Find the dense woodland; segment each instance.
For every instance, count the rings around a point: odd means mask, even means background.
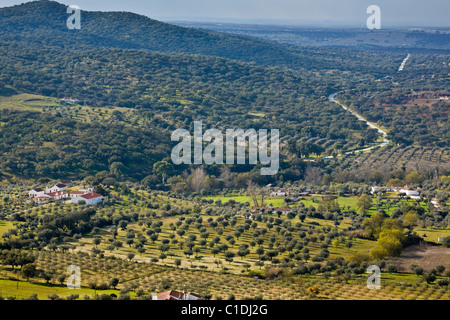
[[[39,1],[0,10],[1,27],[0,60],[0,93],[5,97],[28,93],[56,98],[73,97],[92,110],[90,121],[76,116],[81,112],[81,105],[49,106],[36,111],[1,110],[1,164],[4,177],[43,178],[101,176],[110,176],[118,180],[144,181],[145,185],[154,185],[164,182],[175,185],[191,171],[187,166],[170,166],[171,132],[178,128],[192,129],[194,121],[202,120],[205,128],[280,129],[281,141],[281,169],[277,176],[270,178],[258,177],[256,166],[238,166],[231,168],[231,175],[245,175],[236,184],[250,179],[262,183],[303,180],[319,182],[326,173],[335,181],[371,182],[369,173],[346,172],[346,166],[339,162],[316,159],[315,163],[302,161],[309,157],[324,157],[374,144],[379,138],[378,134],[337,105],[328,101],[328,94],[340,91],[338,98],[372,121],[390,129],[389,138],[401,149],[408,145],[445,147],[448,143],[448,105],[444,102],[433,103],[425,110],[419,105],[405,109],[392,108],[392,101],[402,102],[410,92],[444,90],[448,87],[448,58],[444,55],[416,53],[410,62],[414,69],[400,73],[396,71],[405,54],[396,50],[377,51],[345,48],[302,47],[247,37],[169,25],[130,13],[83,12],[83,29],[69,31],[64,24],[67,18],[65,6],[52,1]],[[224,167],[212,166],[206,169],[206,175],[223,176]],[[385,183],[390,179],[389,171],[400,169],[396,166],[382,169]],[[382,104],[374,107],[375,100]]]

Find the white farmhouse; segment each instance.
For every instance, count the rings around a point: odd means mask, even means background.
[[[58,191],[56,192],[49,193],[46,195],[52,198],[50,199],[58,200],[62,200],[68,198],[68,194],[66,192],[62,191]]]
[[[34,189],[30,191],[29,192],[29,197],[31,198],[35,198],[46,195],[44,190],[40,188],[35,188],[37,189]]]
[[[46,188],[46,192],[44,193],[50,193],[66,191],[67,187],[66,185],[58,183],[54,186],[50,188]]]
[[[33,197],[33,201],[37,204],[44,204],[49,203],[49,201],[53,198],[48,195],[44,194],[45,195],[40,195],[34,198]]]
[[[289,190],[281,189],[279,189],[279,190],[271,192],[270,195],[270,196],[277,197],[284,197],[289,195],[290,194]]]
[[[410,188],[403,188],[399,190],[399,192],[404,193],[408,196],[418,196],[421,194],[418,191]]]
[[[71,199],[76,197],[80,197],[90,192],[80,191],[71,191],[70,193],[70,197]]]
[[[75,204],[77,204],[81,201],[86,201],[84,202],[88,205],[92,205],[100,203],[103,201],[103,196],[97,193],[89,193],[79,196],[75,196],[71,198],[71,202]]]

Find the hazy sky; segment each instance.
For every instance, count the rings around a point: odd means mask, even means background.
[[[311,22],[315,20],[326,21],[333,23],[340,23],[365,24],[368,16],[366,10],[369,5],[378,5],[381,9],[382,25],[437,25],[450,27],[450,0],[125,0],[59,0],[59,2],[69,5],[78,5],[82,10],[97,11],[129,11],[146,15],[159,20],[206,20],[201,18],[206,18],[210,21],[222,21],[227,18],[243,20],[248,19],[255,20],[295,20],[298,24]],[[27,0],[0,0],[0,7],[23,3]]]

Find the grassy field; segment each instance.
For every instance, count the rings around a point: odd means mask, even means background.
[[[204,199],[209,200],[211,200],[215,202],[219,200],[224,204],[230,200],[233,200],[237,202],[243,203],[248,202],[251,206],[255,206],[254,202],[250,196],[244,195],[218,195],[216,196],[212,196],[204,197]],[[272,206],[277,207],[283,207],[287,206],[284,200],[284,198],[280,197],[268,197],[265,201],[267,205],[272,204]]]
[[[20,110],[41,111],[43,107],[50,106],[58,106],[59,104],[55,102],[54,98],[37,95],[27,94],[16,94],[18,95],[6,96],[0,96],[0,108],[16,110]]]
[[[266,201],[267,205],[271,204],[275,207],[293,207],[298,206],[301,201],[306,207],[312,206],[316,208],[318,207],[319,203],[323,196],[319,195],[312,195],[310,196],[302,197],[301,200],[294,203],[286,204],[283,197],[268,197]],[[384,210],[388,214],[392,213],[394,210],[399,208],[399,204],[395,202],[398,200],[402,203],[412,203],[416,200],[408,199],[398,199],[397,194],[392,192],[387,194],[379,207],[380,210]],[[223,204],[231,200],[242,203],[249,202],[252,207],[254,204],[250,196],[233,194],[235,195],[221,195],[204,197],[204,199],[209,200],[216,201],[220,200]],[[348,211],[348,209],[352,209],[359,213],[358,203],[359,197],[357,196],[338,196],[337,199],[339,205],[344,211]],[[371,215],[377,212],[376,199],[372,198],[372,207],[368,210],[367,214]],[[420,206],[426,207],[426,203],[420,202]],[[387,202],[389,199],[389,205]]]
[[[7,232],[9,230],[14,228],[13,222],[9,221],[0,221],[0,236]]]
[[[84,299],[85,296],[89,296],[92,300],[96,294],[112,294],[119,295],[119,290],[105,290],[99,291],[87,288],[75,289],[70,289],[65,286],[50,284],[37,283],[21,281],[7,280],[0,280],[0,296],[4,298],[14,297],[16,299],[28,299],[32,294],[36,294],[39,300],[49,300],[49,296],[56,295],[62,298],[66,298],[71,295],[78,294],[80,299]]]
[[[442,238],[450,236],[450,228],[442,229],[428,227],[430,228],[427,228],[415,227],[414,230],[419,236],[423,237],[426,241],[430,242],[439,243],[437,238]]]

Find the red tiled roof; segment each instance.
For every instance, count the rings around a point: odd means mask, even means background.
[[[87,194],[83,191],[72,191],[71,194],[78,195],[84,195]]]
[[[55,192],[46,194],[52,197],[64,195],[68,195],[67,194],[66,192],[59,191],[61,192]]]
[[[87,199],[87,200],[101,197],[103,196],[97,193],[90,193],[88,194],[83,195],[80,197]]]

